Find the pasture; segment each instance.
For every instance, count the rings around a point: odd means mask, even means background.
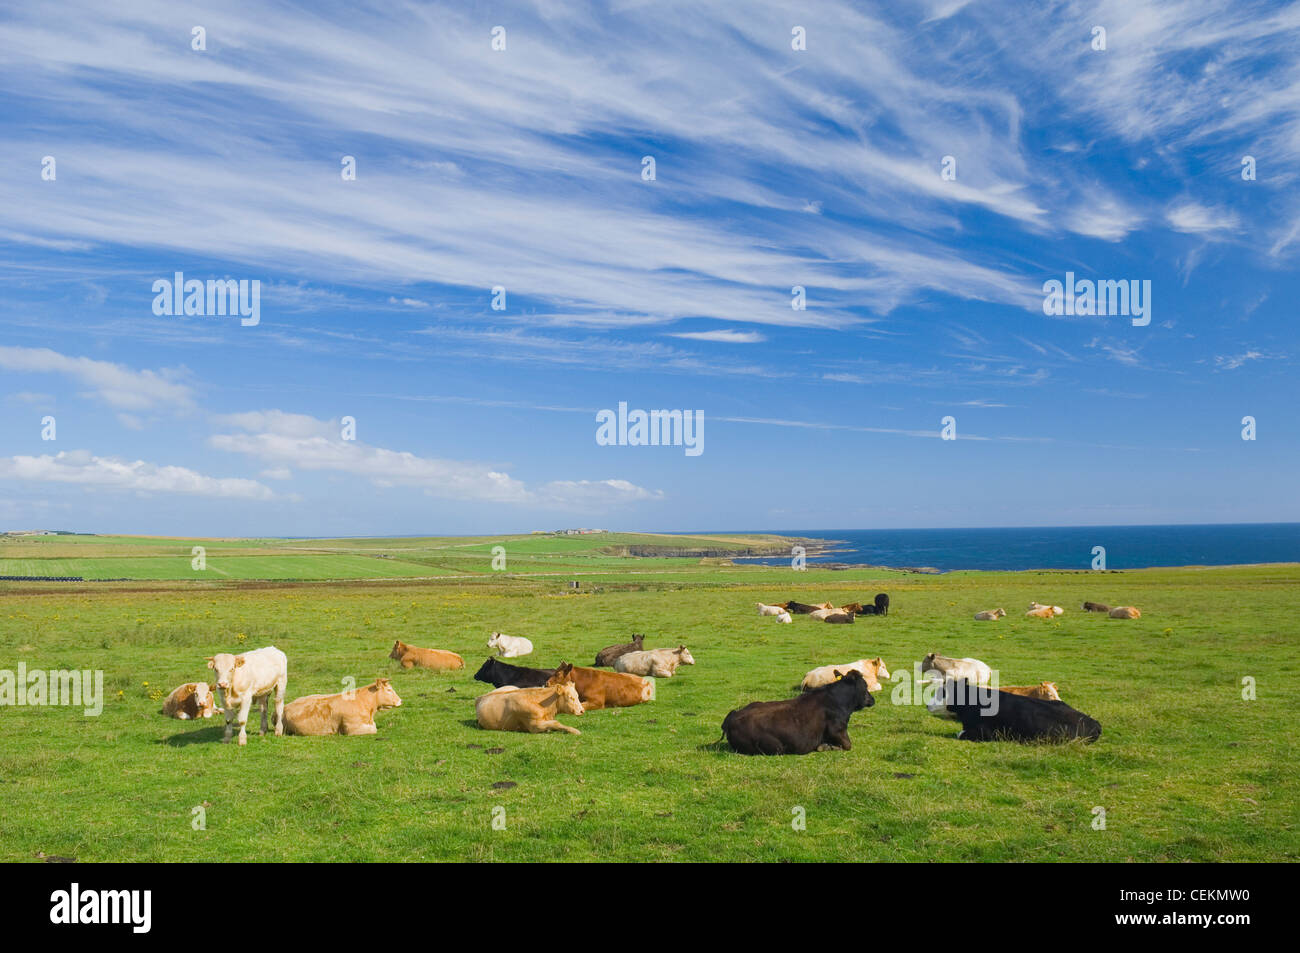
[[[274,861],[532,860],[1279,861],[1300,859],[1300,775],[1295,746],[1300,688],[1294,616],[1300,565],[1130,571],[918,574],[731,566],[538,548],[519,561],[536,575],[485,572],[486,537],[472,565],[434,556],[464,570],[453,578],[283,583],[194,580],[84,584],[0,583],[0,668],[103,669],[106,701],[100,717],[63,707],[0,707],[0,861],[23,861],[42,853],[93,861],[269,860]],[[754,700],[783,698],[816,665],[882,655],[892,673],[905,673],[929,651],[984,659],[1011,685],[1055,680],[1065,701],[1100,720],[1104,733],[1095,745],[972,744],[954,739],[957,727],[913,705],[891,703],[891,683],[849,725],[854,749],[780,758],[743,757],[716,744],[726,712]],[[492,631],[528,637],[537,651],[513,663],[549,667],[563,659],[590,666],[597,649],[644,631],[647,648],[688,644],[698,663],[658,682],[655,702],[561,718],[582,735],[485,732],[475,724],[473,700],[490,687],[472,680]],[[205,678],[204,656],[270,645],[289,654],[289,699],[389,676],[404,705],[378,714],[375,737],[258,737],[252,717],[248,747],[223,746],[221,717],[197,723],[162,718],[160,697],[180,682]],[[756,616],[755,601],[868,601],[879,590],[892,595],[890,615],[833,626],[798,617],[789,626]],[[403,671],[386,656],[395,639],[464,655],[461,672]],[[171,559],[188,553],[191,541],[149,542],[136,558],[101,540],[95,552],[56,559]],[[1083,599],[1138,605],[1143,618],[1125,622],[1079,611]],[[1024,608],[1035,599],[1067,607],[1059,620],[1025,619]],[[580,593],[568,594],[563,570],[586,566]],[[972,613],[1002,605],[1010,615],[996,622],[975,622]],[[296,544],[278,540],[256,558],[277,559]],[[1257,699],[1242,700],[1242,678],[1257,679]],[[1105,830],[1093,828],[1097,807],[1105,809]],[[193,829],[197,807],[205,811],[206,829]]]

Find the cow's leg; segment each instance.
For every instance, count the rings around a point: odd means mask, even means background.
[[[415,664],[413,660],[409,657],[403,657],[400,662],[402,669],[411,669]]]
[[[577,735],[582,734],[578,729],[561,723],[556,720],[549,721],[535,722],[535,732],[557,731],[563,731]]]
[[[253,699],[252,693],[244,695],[241,700],[238,713],[236,719],[239,727],[238,744],[243,747],[247,743],[246,724]]]
[[[225,727],[223,739],[223,743],[229,743],[232,738],[232,727],[237,714],[234,708],[227,705],[224,711],[225,721]]]
[[[843,750],[851,750],[852,745],[846,727],[838,729],[832,728],[828,728],[825,736],[825,740],[828,745],[839,748]]]
[[[276,688],[275,713],[275,736],[283,736],[284,732],[284,720],[283,716],[284,712],[287,678],[280,678],[277,682]]]
[[[340,733],[347,735],[362,735],[377,734],[377,727],[373,722],[369,723],[359,720],[343,721],[340,727]]]

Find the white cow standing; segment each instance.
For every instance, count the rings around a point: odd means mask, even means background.
[[[226,726],[223,741],[228,743],[232,736],[232,722],[237,719],[239,727],[239,746],[247,744],[246,723],[253,700],[261,700],[261,735],[267,734],[268,708],[271,692],[275,692],[275,721],[274,734],[281,737],[284,733],[283,717],[287,679],[287,655],[274,647],[267,647],[236,655],[221,653],[207,659],[208,666],[216,673],[217,691],[225,710]],[[237,715],[233,706],[238,706]]]

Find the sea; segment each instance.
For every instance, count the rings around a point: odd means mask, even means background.
[[[1226,565],[1300,561],[1300,523],[1236,524],[942,529],[840,530],[743,530],[836,541],[828,552],[806,556],[807,564],[828,563],[862,564],[903,568],[930,567],[941,571],[966,570],[1094,569],[1098,554],[1094,547],[1104,547],[1104,569],[1127,569],[1197,565]],[[792,557],[744,558],[745,562],[769,565],[789,565]]]

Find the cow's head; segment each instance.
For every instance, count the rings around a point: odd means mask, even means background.
[[[675,652],[682,664],[695,665],[695,660],[684,644],[679,646]]]
[[[493,632],[487,642],[488,648],[496,648],[499,646],[500,642],[501,633]]]
[[[584,710],[579,698],[578,692],[573,680],[573,667],[571,663],[561,662],[555,671],[547,681],[546,685],[556,690],[558,698],[558,711],[582,716]]]
[[[874,668],[877,679],[888,679],[892,677],[887,669],[881,656],[869,661],[869,665]]]
[[[237,656],[227,653],[220,653],[212,657],[207,658],[207,666],[214,671],[216,679],[216,687],[224,692],[228,692],[232,687],[235,670],[245,664],[244,656]]]
[[[838,686],[847,686],[840,691],[847,691],[852,704],[855,711],[874,705],[874,700],[869,691],[867,682],[862,673],[855,669],[843,671],[836,669],[833,673]]]
[[[999,608],[995,610],[995,616],[1000,617],[1005,617],[1007,613],[1004,608]]]
[[[491,684],[498,669],[499,663],[495,657],[488,657],[473,678],[477,680]]]
[[[921,670],[923,673],[935,668],[935,660],[941,657],[936,654],[938,653],[931,652],[925,656],[921,664]]]
[[[644,644],[645,634],[634,634],[632,638],[632,643],[636,646],[637,650],[641,650]]]
[[[1061,701],[1056,683],[1047,681],[1040,682],[1040,688],[1045,698],[1052,700]]]
[[[402,706],[402,701],[393,688],[389,678],[378,678],[369,688],[377,693],[377,707],[381,709],[398,707]]]
[[[389,657],[392,659],[400,661],[405,653],[406,647],[400,640],[396,640]]]

